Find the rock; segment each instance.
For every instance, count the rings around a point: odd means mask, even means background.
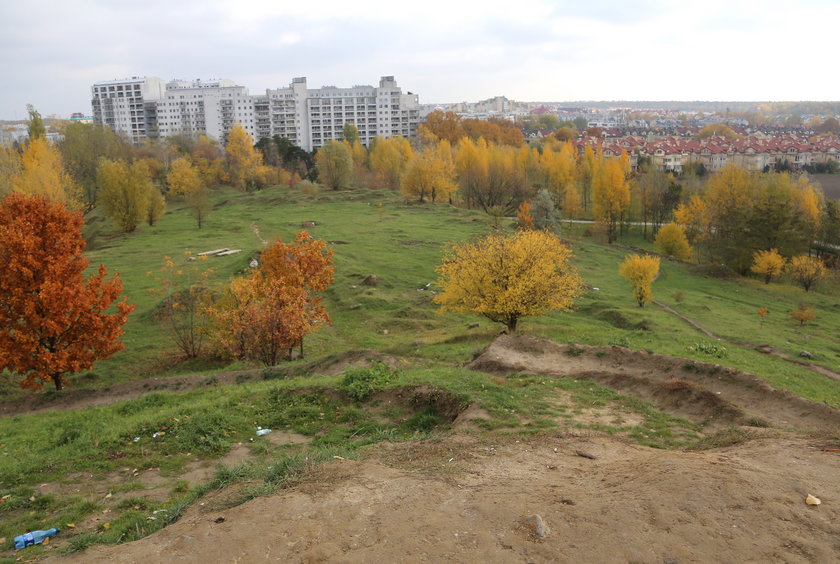
[[[472,323],[468,325],[468,329],[474,329],[480,327],[480,324],[478,323]]]
[[[819,505],[821,504],[821,500],[811,494],[808,494],[805,503],[809,505]]]
[[[541,516],[537,514],[531,515],[526,518],[528,525],[533,528],[533,533],[539,538],[546,538],[549,530]]]
[[[413,346],[421,346],[426,344],[427,343],[423,340],[421,340],[417,339],[419,340],[414,340],[412,343]]]
[[[814,357],[814,355],[808,351],[802,350],[799,354],[800,357],[804,358],[813,359]]]
[[[349,307],[350,310],[356,310],[361,308],[361,304],[354,304]]]
[[[316,221],[312,220],[314,221],[306,221],[302,223],[302,227],[307,228],[311,227],[315,227],[317,225]]]
[[[368,276],[362,281],[363,285],[371,287],[375,287],[379,285],[379,280],[377,276],[372,274]]]

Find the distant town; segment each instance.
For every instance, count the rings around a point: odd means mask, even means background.
[[[401,90],[393,76],[382,76],[377,85],[309,88],[305,77],[294,78],[288,86],[253,95],[245,87],[229,79],[164,81],[152,76],[97,82],[91,86],[91,110],[67,116],[47,115],[48,138],[60,138],[60,124],[70,121],[105,125],[136,143],[179,136],[206,136],[224,144],[233,125],[240,124],[255,140],[274,137],[285,138],[306,151],[314,151],[331,139],[341,139],[345,124],[354,124],[365,147],[378,137],[416,137],[418,126],[433,112],[443,112],[463,119],[513,122],[522,129],[526,141],[533,142],[553,136],[572,143],[580,152],[588,145],[609,157],[627,153],[634,168],[640,158],[647,158],[659,169],[680,173],[689,168],[712,172],[731,162],[750,170],[806,170],[814,172],[837,172],[840,167],[840,124],[837,119],[840,104],[813,102],[787,103],[707,102],[521,102],[498,96],[475,102],[421,104],[418,94]],[[0,128],[0,144],[20,142],[28,136],[25,122],[4,122]]]

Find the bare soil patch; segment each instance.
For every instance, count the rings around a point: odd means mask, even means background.
[[[543,438],[492,443],[462,434],[428,441],[375,447],[363,461],[336,460],[327,464],[298,486],[227,510],[197,508],[176,523],[144,539],[119,546],[95,548],[56,562],[390,562],[394,561],[445,562],[830,562],[840,557],[840,501],[835,492],[840,473],[837,455],[820,451],[819,445],[800,437],[777,440],[761,439],[734,447],[694,453],[663,451],[630,445],[604,437]],[[546,538],[538,538],[528,516],[540,515],[548,529]],[[807,506],[804,499],[810,493],[822,499],[822,506]]]
[[[787,391],[775,389],[756,376],[718,365],[687,361],[683,359],[627,349],[618,346],[594,347],[575,345],[560,345],[551,341],[524,336],[502,335],[468,366],[474,369],[502,375],[518,372],[558,377],[576,377],[588,379],[621,392],[646,399],[667,412],[711,428],[739,425],[753,425],[835,433],[840,429],[840,412],[831,407],[806,400]]]

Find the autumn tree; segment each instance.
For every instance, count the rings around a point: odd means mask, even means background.
[[[91,368],[96,361],[109,358],[124,347],[118,339],[123,332],[122,327],[134,307],[122,301],[115,303],[123,288],[118,276],[108,280],[104,265],[85,279],[85,272],[89,264],[83,253],[85,245],[81,232],[82,218],[80,213],[69,211],[65,204],[37,195],[11,194],[0,202],[0,262],[3,266],[0,273],[0,369],[13,372],[23,377],[21,388],[40,389],[45,381],[52,381],[56,390],[61,390],[67,375]]]
[[[598,169],[593,181],[593,211],[596,221],[606,231],[608,244],[612,244],[618,236],[618,229],[630,206],[630,189],[620,164],[617,160],[609,159]]]
[[[467,136],[462,123],[462,118],[453,112],[445,112],[437,110],[427,115],[425,122],[418,127],[418,135],[426,131],[426,135],[431,134],[435,139],[446,140],[454,147],[462,138]]]
[[[166,209],[166,202],[165,198],[159,189],[153,187],[150,191],[146,215],[146,220],[149,226],[153,226],[164,213]]]
[[[198,171],[188,159],[183,157],[175,160],[171,163],[169,172],[166,177],[167,185],[171,194],[186,196],[195,192],[203,186]]]
[[[800,303],[797,309],[791,310],[789,311],[789,315],[798,322],[800,327],[809,321],[815,320],[817,316],[813,307],[803,303]]]
[[[100,202],[107,215],[125,232],[133,232],[140,223],[147,217],[150,201],[154,187],[149,176],[149,171],[142,162],[136,162],[129,165],[122,161],[101,160],[98,170],[98,182],[100,186],[99,197]]]
[[[770,280],[781,275],[785,266],[785,259],[779,253],[776,248],[768,250],[758,251],[753,255],[753,262],[750,270],[754,273],[764,277],[765,284],[769,284]]]
[[[372,144],[369,157],[371,169],[379,174],[389,188],[396,189],[400,188],[400,181],[414,155],[408,140],[402,137],[395,137],[387,138],[377,137]]]
[[[519,229],[524,230],[531,230],[535,229],[535,223],[531,213],[532,206],[529,201],[525,200],[519,205],[518,209],[517,220]]]
[[[807,291],[810,291],[814,284],[823,278],[828,274],[822,260],[816,258],[804,255],[792,257],[785,268],[785,272]]]
[[[279,239],[275,240],[261,255],[261,263],[258,273],[267,282],[265,288],[270,288],[272,292],[280,288],[286,288],[282,301],[271,305],[281,309],[290,306],[282,304],[301,302],[299,290],[303,292],[304,309],[293,316],[288,311],[289,323],[294,323],[296,328],[287,328],[285,343],[291,356],[291,348],[298,346],[303,357],[303,339],[309,333],[318,329],[322,323],[332,323],[319,295],[333,282],[334,267],[332,261],[333,252],[327,249],[325,241],[312,238],[308,231],[300,231],[296,236],[294,242],[286,243]]]
[[[582,282],[577,272],[569,263],[572,253],[555,235],[542,231],[519,231],[514,235],[491,234],[472,243],[450,246],[442,263],[436,269],[439,274],[438,284],[443,290],[433,300],[441,306],[439,311],[476,312],[497,323],[503,323],[510,332],[515,331],[520,318],[558,310],[569,311],[581,290]]]
[[[660,262],[660,258],[648,255],[644,256],[635,254],[626,256],[624,262],[620,265],[619,270],[620,275],[626,279],[631,285],[639,307],[643,307],[645,303],[649,302],[653,299],[651,287],[659,272]]]
[[[728,125],[720,123],[715,124],[710,124],[703,127],[699,130],[698,135],[699,138],[705,138],[714,136],[723,137],[730,140],[734,140],[739,138],[739,135],[732,130]]]
[[[668,223],[658,231],[654,242],[657,249],[661,254],[668,255],[683,261],[689,261],[692,256],[692,251],[687,239],[684,228],[676,223]]]
[[[72,209],[79,208],[78,187],[64,168],[60,152],[43,135],[33,139],[24,147],[21,157],[21,164],[18,174],[12,178],[12,191],[30,195],[42,195],[53,201],[62,202]]]
[[[253,191],[262,185],[263,164],[261,154],[255,149],[252,137],[245,130],[241,124],[236,124],[229,132],[226,148],[226,156],[227,172],[233,187],[245,191]]]
[[[342,140],[346,141],[351,146],[356,142],[360,140],[358,128],[353,124],[348,122],[344,124],[342,132]]]
[[[0,144],[0,198],[11,192],[13,180],[20,172],[22,166],[20,153],[15,148],[10,145],[6,145]]]
[[[453,163],[449,143],[444,140],[435,146],[427,147],[415,155],[408,165],[401,182],[401,191],[406,197],[416,198],[422,203],[427,197],[434,202],[440,198],[449,197],[457,188]]]
[[[317,151],[315,159],[319,180],[324,184],[335,190],[349,187],[353,177],[353,162],[351,153],[348,149],[342,142],[335,140],[329,140]]]

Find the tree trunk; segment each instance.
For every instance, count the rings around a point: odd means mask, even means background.
[[[512,317],[507,320],[506,324],[509,335],[510,334],[514,333],[516,330],[517,323],[518,321],[518,317]]]
[[[52,374],[52,379],[53,379],[56,391],[61,391],[62,389],[62,377],[61,379],[62,374],[60,373],[56,373]]]

